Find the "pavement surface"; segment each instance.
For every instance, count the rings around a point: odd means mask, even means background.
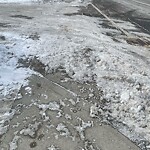
[[[114,0],[112,1],[120,3],[124,5],[125,5],[125,6],[136,10],[137,12],[142,13],[144,14],[142,15],[146,15],[142,17],[149,16],[150,16],[150,1],[148,0],[141,0],[143,1],[139,0],[130,0],[122,1],[118,0]]]
[[[93,0],[93,3],[100,8],[103,8],[101,7],[102,5],[104,9],[103,10],[104,12],[112,17],[118,17],[124,20],[129,21],[135,24],[140,26],[145,29],[145,30],[149,35],[150,31],[150,2],[149,0],[145,0],[141,2],[140,0],[128,0],[124,1],[116,0],[103,0],[97,1],[99,0]]]
[[[17,110],[12,120],[11,120],[9,129],[7,133],[2,137],[1,141],[0,150],[12,150],[16,149],[21,150],[30,150],[34,149],[39,150],[92,150],[139,150],[139,148],[132,143],[132,142],[110,126],[100,116],[96,118],[96,108],[95,103],[99,101],[99,91],[94,83],[92,84],[81,84],[73,81],[61,82],[66,78],[66,74],[59,71],[52,75],[48,75],[44,78],[36,76],[31,77],[30,82],[28,86],[21,89],[22,99],[16,100],[12,107]],[[91,91],[94,91],[94,95],[89,100],[89,96],[91,93]],[[32,91],[29,90],[31,87]]]
[[[101,97],[101,92],[94,82],[84,84],[73,81],[62,68],[53,73],[46,75],[42,66],[37,65],[36,71],[44,75],[44,77],[32,76],[29,80],[29,85],[21,88],[19,92],[22,97],[9,105],[12,105],[12,110],[16,110],[15,114],[11,121],[5,123],[8,124],[8,129],[7,133],[0,137],[0,150],[24,150],[28,149],[43,150],[137,150],[141,149],[111,126],[109,122],[103,117],[103,111],[98,106],[103,106],[104,105],[103,101],[100,101]],[[37,31],[40,33],[53,33],[54,28],[50,28],[51,23],[46,16],[53,16],[49,11],[49,7],[45,5],[18,5],[14,4],[10,5],[0,4],[0,28],[1,32],[11,31],[20,33],[22,36],[29,35],[31,39],[38,40],[39,37]],[[88,16],[99,16],[99,14],[92,9],[88,11],[81,9],[77,14],[83,13]],[[76,15],[69,13],[70,7],[66,7],[61,10],[57,10],[56,12],[62,11],[65,15]],[[93,3],[100,7],[104,6],[103,9],[106,9],[106,2],[101,3],[94,1]],[[142,30],[138,29],[134,31],[138,36]],[[110,10],[111,13],[105,14],[112,16],[115,14]],[[65,25],[63,31],[69,30]],[[120,32],[117,38],[122,36]],[[146,56],[148,59],[149,57],[148,52]],[[42,24],[40,28],[38,24]],[[73,9],[79,9],[77,8],[70,8]],[[150,38],[145,36],[146,39]],[[147,29],[146,26],[142,26]],[[56,9],[51,7],[51,9]],[[117,10],[116,14],[118,14]]]

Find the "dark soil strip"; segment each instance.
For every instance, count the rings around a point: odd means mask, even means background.
[[[0,23],[0,27],[5,28],[11,27],[12,26],[7,23]]]
[[[22,15],[13,15],[9,17],[17,18],[28,19],[33,19],[35,17],[30,17]]]
[[[36,71],[41,74],[44,75],[46,74],[45,68],[46,66],[38,59],[39,58],[35,56],[35,57],[20,59],[19,60],[19,64],[18,68],[23,67],[29,68],[28,67],[33,70]]]
[[[96,11],[91,5],[86,6],[88,7],[80,7],[80,10],[76,13],[70,13],[64,14],[68,16],[79,15],[83,15],[93,17],[99,17],[103,18],[103,16]]]

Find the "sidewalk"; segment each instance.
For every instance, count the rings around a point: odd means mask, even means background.
[[[95,118],[97,113],[101,112],[91,111],[91,108],[96,105],[93,105],[99,101],[95,98],[99,95],[95,95],[89,99],[86,98],[93,92],[90,91],[97,91],[95,85],[81,84],[71,81],[65,83],[68,88],[67,90],[46,79],[36,76],[31,77],[29,86],[26,87],[21,90],[22,98],[15,101],[12,108],[17,110],[16,114],[10,123],[10,126],[8,131],[1,140],[2,142],[0,148],[2,150],[10,149],[11,150],[18,148],[18,150],[30,150],[34,149],[39,150],[101,150],[140,150],[133,143],[117,131],[110,126],[103,123],[102,118]],[[59,79],[65,78],[59,72],[51,76],[48,77],[53,81],[59,82]],[[70,93],[70,88],[72,88],[74,94]],[[75,93],[76,94],[81,96],[76,97]],[[32,91],[29,91],[31,87]]]
[[[137,39],[132,40],[115,27],[103,16],[99,13],[85,1],[75,0],[69,0],[66,2],[60,2],[44,4],[0,4],[0,97],[0,128],[0,134],[6,133],[1,137],[0,149],[5,150],[24,150],[28,149],[69,150],[136,150],[140,149],[136,145],[139,145],[142,150],[148,150],[150,145],[149,121],[150,73],[149,67],[150,63],[150,59],[149,42],[140,43]],[[123,20],[109,16],[109,12],[107,14],[116,25],[136,37],[149,41],[150,35],[143,32],[129,21]],[[137,142],[135,146],[130,140]],[[111,125],[117,129],[112,128]]]

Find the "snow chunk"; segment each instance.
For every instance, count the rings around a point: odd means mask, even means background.
[[[53,110],[59,110],[60,109],[60,105],[56,102],[51,102],[48,104],[39,104],[38,107],[44,111],[48,110],[47,109],[55,111]]]
[[[51,145],[51,146],[46,149],[49,150],[59,150],[59,148],[58,148],[53,145]]]
[[[20,136],[15,135],[13,139],[9,144],[9,150],[17,150],[18,144],[17,146],[18,141],[20,138]]]
[[[75,126],[76,131],[79,133],[81,140],[84,140],[85,138],[84,132],[86,128],[92,127],[93,125],[94,124],[90,121],[87,122],[87,123],[82,120],[81,119],[81,124],[79,126]]]
[[[67,127],[62,123],[61,123],[57,125],[56,130],[59,131],[60,135],[65,136],[69,136],[70,134],[70,133]]]
[[[71,115],[67,114],[65,114],[65,118],[68,120],[71,120],[72,119]]]
[[[121,94],[120,98],[122,102],[123,101],[124,102],[125,101],[129,101],[130,96],[129,91],[123,91]]]
[[[24,94],[32,94],[32,88],[30,87],[25,87],[25,88],[26,93]]]
[[[36,122],[33,124],[29,124],[27,128],[26,129],[22,129],[20,132],[20,134],[22,134],[26,136],[27,135],[28,135],[33,138],[36,136],[36,133],[39,128],[41,124],[40,122]]]
[[[94,106],[93,104],[90,108],[90,117],[94,118],[97,117],[98,117],[99,111],[99,107],[96,103]]]
[[[74,106],[76,105],[76,102],[72,99],[67,100]]]
[[[44,121],[48,121],[50,119],[48,115],[47,117],[46,111],[49,110],[56,111],[60,111],[60,105],[56,102],[51,102],[48,104],[36,104],[40,110],[40,114],[41,114],[44,120]]]

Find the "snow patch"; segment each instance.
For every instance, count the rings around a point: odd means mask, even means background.
[[[70,135],[70,133],[68,129],[63,123],[59,123],[56,128],[56,129],[60,134],[62,136],[66,136],[66,137]]]
[[[26,136],[28,135],[29,136],[33,138],[36,136],[36,133],[39,128],[39,126],[42,124],[40,122],[36,122],[33,124],[29,124],[27,128],[26,129],[22,129],[20,132],[20,134],[22,134]]]
[[[82,141],[83,140],[85,139],[85,134],[84,136],[85,132],[84,134],[86,128],[89,128],[93,126],[93,123],[91,121],[85,122],[81,119],[81,124],[79,126],[75,126],[75,128],[79,135]]]
[[[51,146],[46,149],[49,150],[59,150],[59,148],[58,148],[53,145],[51,145]]]
[[[13,139],[9,144],[10,148],[9,146],[9,150],[17,150],[18,146],[18,143],[17,145],[19,138],[20,140],[20,136],[15,135]]]
[[[46,112],[47,110],[58,111],[58,115],[60,116],[61,116],[60,109],[60,105],[56,102],[51,102],[48,104],[36,104],[38,103],[34,104],[40,109],[40,113],[44,121],[47,121],[51,119],[49,118],[51,117],[47,116]],[[60,112],[60,115],[59,114]]]

